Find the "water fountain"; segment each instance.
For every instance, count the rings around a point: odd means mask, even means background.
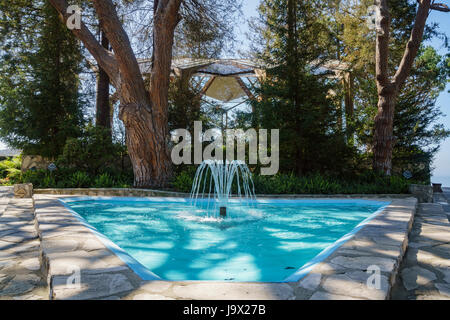
[[[232,215],[231,212],[235,214],[239,212],[243,212],[251,208],[256,197],[251,173],[245,162],[238,160],[229,161],[209,160],[205,160],[198,168],[194,180],[191,192],[191,197],[192,205],[206,212],[207,217],[218,218],[223,219]],[[228,210],[232,200],[237,202],[239,206],[234,206],[232,211]],[[233,182],[236,187],[236,192],[233,196],[232,190]]]

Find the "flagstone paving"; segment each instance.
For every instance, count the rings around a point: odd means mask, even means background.
[[[393,199],[390,205],[374,219],[369,222],[347,242],[314,268],[305,278],[297,282],[279,283],[211,282],[205,281],[165,281],[161,280],[143,281],[117,256],[107,249],[97,236],[57,200],[58,196],[38,194],[34,196],[37,228],[41,242],[41,256],[46,272],[52,299],[131,299],[135,300],[150,299],[199,299],[222,300],[220,299],[254,300],[279,299],[283,300],[326,299],[388,299],[392,285],[407,246],[408,234],[411,227],[417,202],[416,198]],[[368,285],[372,273],[366,272],[375,266],[379,273],[379,287],[372,287]]]
[[[85,226],[53,196],[35,195],[34,200],[12,198],[12,188],[0,188],[0,299],[133,299],[137,300],[172,299],[312,299],[429,299],[450,299],[450,230],[449,219],[446,212],[450,212],[450,192],[435,196],[435,204],[420,204],[414,220],[416,199],[394,199],[389,207],[381,214],[370,222],[324,261],[316,266],[306,277],[297,282],[283,283],[244,283],[143,281],[120,259],[105,246],[94,233]],[[368,287],[370,271],[375,266],[379,271],[379,288]]]
[[[0,300],[43,300],[48,299],[48,291],[46,281],[43,276],[39,259],[40,242],[34,225],[35,221],[34,217],[32,199],[17,199],[13,198],[13,192],[11,187],[0,187]]]
[[[450,198],[450,193],[444,191],[444,193],[434,195],[434,203],[430,204],[421,204],[417,212],[413,227],[409,236],[409,244],[404,261],[401,267],[399,277],[393,290],[392,298],[406,300],[450,300],[450,222],[447,213],[450,208],[448,201]]]

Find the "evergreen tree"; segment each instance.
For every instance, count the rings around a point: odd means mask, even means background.
[[[429,180],[432,160],[437,151],[441,142],[449,135],[442,125],[437,124],[442,115],[436,100],[440,92],[445,89],[445,84],[448,78],[448,69],[445,65],[445,58],[440,56],[430,47],[422,47],[409,77],[398,98],[394,118],[394,126],[393,173],[402,174],[407,170],[412,172],[414,178],[425,182]],[[355,112],[352,122],[356,129],[356,140],[358,148],[366,155],[370,157],[373,140],[374,119],[377,111],[377,91],[375,77],[375,32],[367,22],[369,6],[373,5],[373,1],[360,1],[356,7],[353,1],[337,1],[339,6],[336,23],[344,26],[335,35],[341,47],[337,48],[341,60],[350,64],[355,84],[354,89]],[[399,63],[405,50],[404,45],[409,38],[416,12],[415,4],[404,0],[394,0],[389,2],[390,15],[392,19],[389,64],[392,71]],[[440,35],[437,30],[438,26],[430,23],[425,30],[424,39],[427,40]],[[365,165],[370,167],[369,160]]]
[[[294,172],[299,175],[315,171],[336,172],[344,167],[351,150],[346,147],[341,132],[337,129],[338,117],[330,91],[334,85],[334,81],[327,77],[321,68],[322,62],[329,58],[327,48],[329,36],[322,13],[323,3],[319,1],[263,0],[259,8],[260,20],[256,29],[262,39],[263,45],[259,52],[259,57],[265,61],[266,65],[273,66],[268,69],[266,80],[262,83],[259,94],[263,99],[253,102],[256,113],[254,122],[267,129],[274,128],[280,129],[280,167],[282,171]]]
[[[3,30],[1,41],[0,80],[0,137],[12,147],[23,149],[26,154],[36,154],[48,157],[55,157],[61,153],[67,138],[79,136],[79,129],[83,122],[82,105],[82,98],[79,92],[79,77],[82,59],[78,42],[66,27],[62,24],[55,9],[46,2],[15,0],[1,7],[1,24],[10,26]],[[9,24],[16,20],[18,24]]]

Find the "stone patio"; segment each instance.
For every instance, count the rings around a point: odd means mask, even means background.
[[[12,188],[6,187],[0,187],[0,300],[41,300],[48,299],[48,292],[47,283],[43,276],[39,259],[40,242],[34,225],[35,223],[32,199],[17,199],[13,198],[13,192]]]
[[[450,299],[450,227],[448,213],[450,213],[450,189],[445,190],[444,194],[435,194],[435,203],[419,205],[416,215],[417,200],[413,198],[392,198],[389,206],[322,262],[318,264],[300,281],[284,283],[251,283],[192,281],[175,282],[158,280],[144,281],[124,262],[115,254],[107,248],[97,235],[70,212],[58,199],[61,195],[35,195],[33,199],[13,199],[11,188],[0,188],[0,299],[133,299],[137,300],[210,299],[264,300],[269,299],[298,300],[349,299]],[[379,287],[373,288],[373,275],[374,271],[380,271],[377,278]]]
[[[351,239],[318,265],[304,278],[298,282],[280,283],[252,283],[189,281],[143,281],[131,268],[108,249],[97,236],[56,199],[62,196],[38,194],[34,196],[38,233],[41,240],[41,251],[40,258],[47,281],[50,299],[170,299],[226,299],[249,300],[281,299],[285,300],[310,299],[389,299],[391,289],[407,245],[407,235],[412,225],[417,200],[413,198],[401,199],[392,199],[392,203],[381,214],[371,221]],[[371,288],[366,284],[371,274],[366,271],[374,266],[380,269],[380,288]]]
[[[448,213],[450,209],[448,201],[450,198],[450,190],[446,189],[443,194],[434,194],[434,203],[430,204],[421,204],[417,213],[413,227],[409,237],[410,243],[406,253],[406,257],[401,267],[400,275],[393,291],[392,299],[429,300],[450,300],[450,225]]]

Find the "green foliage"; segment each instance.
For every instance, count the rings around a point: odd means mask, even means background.
[[[226,52],[227,44],[232,46],[235,37],[234,30],[236,20],[236,16],[239,12],[242,4],[242,0],[205,0],[196,2],[187,1],[183,2],[181,12],[180,21],[175,31],[175,42],[173,55],[177,57],[202,58],[218,58],[222,54]]]
[[[433,48],[422,45],[406,83],[402,88],[395,107],[394,122],[394,132],[395,142],[393,152],[393,170],[398,176],[407,170],[413,174],[413,178],[422,181],[429,181],[433,158],[439,148],[439,144],[450,134],[439,122],[443,115],[435,99],[444,88],[449,74],[444,57],[439,56]],[[367,0],[357,2],[346,0],[340,2],[340,6],[336,16],[336,26],[333,33],[336,40],[335,50],[340,59],[350,65],[354,79],[354,92],[355,109],[352,121],[356,136],[356,146],[361,150],[369,150],[373,142],[374,119],[377,112],[377,102],[378,98],[375,77],[375,31],[369,29],[365,17],[368,7],[373,5],[373,1]],[[389,4],[391,23],[391,36],[389,52],[389,68],[392,74],[402,58],[412,28],[416,13],[416,3],[405,0],[391,0]],[[429,22],[425,28],[424,41],[440,34],[437,25]],[[367,155],[371,156],[369,151],[364,151]]]
[[[268,176],[254,175],[253,178],[256,194],[271,194],[275,195],[282,194],[399,194],[408,193],[408,185],[412,183],[423,183],[420,181],[414,181],[408,180],[400,176],[395,176],[387,177],[383,175],[378,175],[369,170],[347,179],[336,177],[322,175],[317,173],[299,177],[293,174],[278,174],[274,176]],[[172,184],[176,191],[190,193],[195,171],[191,169],[182,171],[176,175]]]
[[[94,180],[94,187],[99,188],[109,188],[114,186],[115,182],[113,178],[107,173],[103,173]]]
[[[88,174],[84,172],[78,171],[71,176],[70,181],[71,186],[75,188],[85,188],[89,186],[90,184],[90,178]]]
[[[0,43],[0,136],[9,146],[24,150],[24,154],[35,154],[47,157],[57,157],[61,152],[67,138],[79,136],[79,127],[83,123],[82,106],[82,100],[79,92],[80,82],[78,76],[81,70],[81,63],[82,59],[79,44],[71,32],[62,24],[56,11],[47,1],[36,1],[14,0],[7,3],[2,3],[0,13],[0,24],[7,27],[1,28]]]
[[[58,158],[57,163],[58,167],[76,168],[89,173],[93,175],[97,175],[101,172],[113,168],[122,169],[122,160],[126,153],[125,146],[111,142],[109,130],[101,127],[95,127],[89,124],[83,131],[79,138],[72,138],[68,139],[64,147],[62,155]]]
[[[450,69],[445,67],[445,59],[441,56],[431,47],[423,47],[420,51],[408,80],[397,102],[394,123],[394,135],[397,139],[393,152],[393,170],[399,174],[407,170],[411,172],[414,178],[426,181],[430,181],[431,165],[434,156],[439,149],[440,143],[450,136],[450,132],[438,121],[443,115],[439,105],[436,105],[436,100],[440,92],[446,88],[447,74]]]
[[[22,174],[15,175],[14,177],[17,182],[32,183],[35,188],[107,188],[114,187],[127,188],[131,186],[133,181],[133,175],[132,171],[125,162],[126,151],[124,146],[117,144],[111,142],[108,130],[104,128],[95,127],[89,124],[82,132],[82,136],[78,138],[72,138],[68,139],[62,154],[57,160],[57,169],[51,172],[48,170],[29,170]],[[0,161],[0,168],[2,164]]]
[[[294,172],[298,175],[328,171],[339,172],[350,166],[354,150],[346,144],[344,136],[337,123],[342,122],[342,116],[335,107],[335,102],[328,92],[336,85],[320,68],[320,62],[328,60],[329,33],[324,22],[323,8],[324,4],[319,1],[299,1],[263,0],[260,6],[260,19],[257,31],[264,44],[260,49],[258,57],[274,67],[268,69],[266,79],[256,91],[263,99],[252,102],[255,112],[253,123],[263,128],[272,129],[280,129],[280,172]]]
[[[12,158],[9,158],[2,161],[0,161],[0,178],[4,178],[8,175],[7,174],[11,169],[16,170],[21,168],[21,157],[16,157]]]
[[[198,91],[188,86],[188,83],[184,83],[180,80],[171,83],[169,90],[169,108],[168,112],[169,120],[169,130],[173,130],[181,128],[190,130],[192,133],[194,121],[200,121],[202,116],[201,111],[201,96]]]
[[[20,157],[15,157],[6,159],[2,161],[0,161],[0,185],[10,185],[15,183],[21,179],[21,157],[19,156]]]
[[[32,183],[35,188],[128,188],[132,185],[133,179],[132,174],[116,173],[103,173],[97,176],[92,176],[85,172],[74,169],[59,169],[51,173],[49,170],[36,170],[34,171],[30,170],[24,173],[16,183]]]
[[[188,193],[191,191],[194,177],[195,173],[195,168],[192,168],[188,170],[184,170],[175,175],[174,180],[173,178],[172,185],[174,189],[180,192]]]

